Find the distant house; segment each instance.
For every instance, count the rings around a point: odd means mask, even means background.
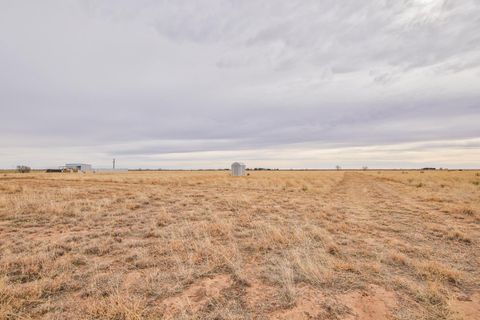
[[[91,172],[92,171],[92,167],[90,164],[76,163],[65,164],[65,169],[67,169],[75,171],[87,172]]]
[[[246,165],[242,163],[238,162],[234,162],[231,166],[231,172],[232,176],[245,176],[246,174]]]

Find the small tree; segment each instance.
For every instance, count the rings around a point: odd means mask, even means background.
[[[17,172],[22,173],[27,173],[31,171],[31,168],[27,166],[23,165],[18,165],[17,168]]]
[[[341,170],[341,166],[340,165],[336,165],[336,170]]]
[[[368,170],[368,167],[367,166],[363,166],[362,169],[364,171]]]

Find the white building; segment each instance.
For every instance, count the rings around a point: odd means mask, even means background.
[[[242,163],[238,162],[234,162],[231,166],[231,172],[232,176],[245,176],[246,174],[246,165]]]
[[[65,167],[67,169],[84,172],[90,172],[92,171],[92,167],[90,164],[76,163],[69,163],[71,164],[66,164]]]

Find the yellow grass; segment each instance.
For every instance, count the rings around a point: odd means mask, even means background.
[[[225,172],[135,172],[112,174],[38,173],[0,173],[0,319],[169,319],[295,319],[311,318],[331,319],[480,319],[478,309],[480,293],[480,174],[472,171],[381,171],[281,172],[251,172],[248,177],[232,178]]]

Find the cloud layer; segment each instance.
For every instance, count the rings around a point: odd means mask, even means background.
[[[37,167],[61,165],[65,162],[82,161],[105,167],[113,156],[128,167],[174,168],[225,167],[233,160],[243,160],[252,166],[329,168],[337,162],[345,166],[412,167],[427,165],[469,167],[480,167],[480,33],[480,3],[474,0],[458,1],[422,0],[390,1],[179,1],[4,1],[0,4],[0,167],[11,167],[21,162]]]

